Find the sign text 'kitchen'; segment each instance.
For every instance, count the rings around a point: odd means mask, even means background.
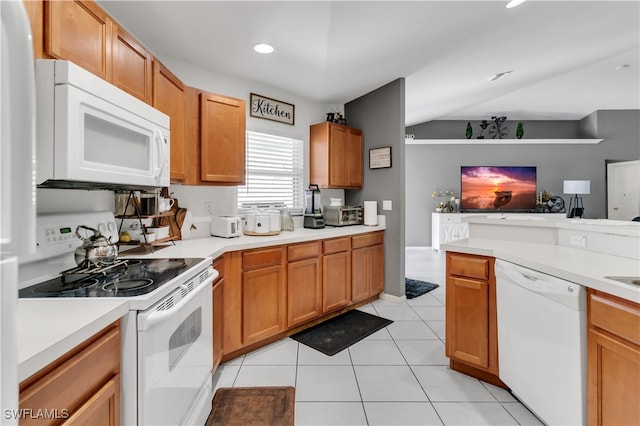
[[[295,106],[291,104],[252,93],[250,95],[250,116],[284,123],[294,125],[295,115]]]

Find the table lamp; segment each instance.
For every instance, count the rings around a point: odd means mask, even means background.
[[[570,198],[570,203],[567,215],[568,218],[572,218],[577,217],[582,218],[584,214],[584,209],[581,194],[590,194],[590,180],[564,180],[563,191],[566,194],[573,194],[574,196]]]

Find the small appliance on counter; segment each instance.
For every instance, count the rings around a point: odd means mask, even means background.
[[[241,219],[236,216],[212,216],[211,219],[210,230],[210,234],[214,236],[226,238],[239,237],[241,234]]]
[[[333,226],[337,226],[360,225],[362,222],[362,208],[358,206],[330,206],[332,205],[324,207],[324,221],[325,225]]]
[[[309,189],[305,191],[305,207],[304,220],[303,224],[304,228],[317,229],[321,229],[325,227],[325,224],[321,209],[321,196],[319,188],[317,184],[309,184]]]

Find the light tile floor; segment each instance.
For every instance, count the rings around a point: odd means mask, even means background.
[[[538,425],[543,424],[508,392],[489,384],[451,370],[444,352],[445,325],[444,300],[444,254],[433,251],[429,248],[406,248],[406,276],[439,284],[438,288],[427,294],[400,304],[382,300],[363,306],[361,310],[391,319],[394,323],[343,351],[330,357],[288,338],[279,341],[226,363],[218,368],[214,377],[215,387],[266,386],[296,386],[295,425]]]

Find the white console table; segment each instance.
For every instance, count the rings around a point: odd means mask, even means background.
[[[453,241],[468,238],[469,234],[469,228],[468,223],[462,221],[463,217],[476,216],[481,216],[500,215],[500,213],[495,213],[491,212],[485,213],[440,213],[432,212],[432,249],[436,250],[440,250],[440,245]],[[565,217],[567,213],[505,213],[504,215],[517,217],[517,215],[539,215],[542,217]]]

